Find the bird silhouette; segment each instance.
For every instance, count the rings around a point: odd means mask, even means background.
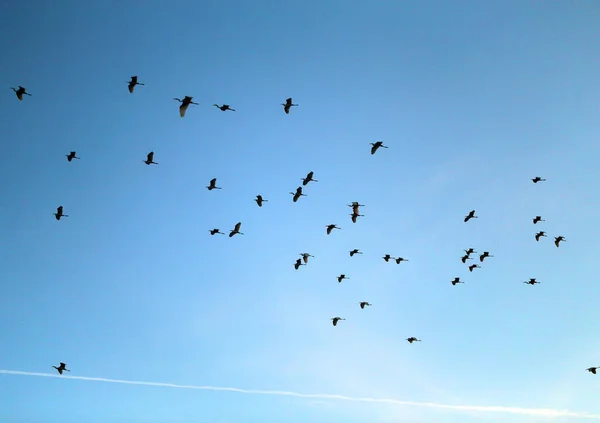
[[[543,220],[541,216],[536,216],[532,219],[533,223],[533,224],[537,224],[539,222],[543,222],[546,220]]]
[[[268,200],[262,199],[264,198],[260,195],[257,195],[255,201],[259,207],[262,207],[263,203],[264,202],[268,202]]]
[[[405,262],[406,262],[410,261],[401,257],[397,257],[399,258],[395,258],[396,264],[399,264],[404,261]]]
[[[559,237],[555,237],[555,242],[554,242],[557,248],[559,247],[559,244],[561,241],[566,242],[566,239],[562,236],[557,236]]]
[[[600,366],[596,367],[591,367],[587,369],[586,370],[595,375],[596,373],[597,375],[597,370],[600,370]]]
[[[303,263],[302,264],[302,259],[297,259],[294,265],[294,267],[297,271],[301,265],[307,265]]]
[[[472,260],[472,258],[467,254],[461,257],[461,259],[462,263],[465,264],[467,260]]]
[[[523,282],[524,284],[528,284],[533,285],[541,283],[537,281],[536,278],[530,278],[530,280],[528,281]]]
[[[342,229],[333,224],[329,224],[331,225],[326,225],[326,231],[327,235],[331,234],[332,230],[335,229]]]
[[[214,178],[210,180],[209,186],[206,186],[206,187],[209,191],[215,189],[222,189],[221,187],[217,187],[216,184],[217,178]]]
[[[70,370],[66,369],[66,364],[62,362],[61,361],[59,367],[54,366],[50,366],[54,368],[58,371],[58,373],[62,375],[64,370],[65,371],[70,372]]]
[[[154,153],[152,150],[151,152],[147,154],[147,159],[144,161],[143,162],[148,165],[155,164],[159,164],[155,162],[154,161]]]
[[[134,87],[137,85],[146,85],[138,82],[138,76],[132,76],[131,79],[132,80],[128,82],[128,89],[130,93],[133,93],[134,91]]]
[[[541,231],[535,234],[535,236],[536,241],[538,241],[539,243],[540,237],[546,237],[546,233],[545,231]]]
[[[218,234],[223,234],[224,236],[224,233],[220,232],[221,231],[217,228],[214,229],[208,231],[211,233],[209,234],[213,235]]]
[[[533,183],[537,183],[542,181],[546,181],[546,179],[544,179],[538,176],[536,176],[536,177],[532,179]]]
[[[308,263],[308,258],[311,257],[315,257],[313,256],[308,253],[300,253],[300,255],[301,255],[304,262],[304,263]]]
[[[54,213],[56,220],[60,220],[63,217],[70,217],[67,215],[63,214],[63,206],[59,206],[56,213]]]
[[[357,219],[357,217],[363,217],[365,216],[357,213],[353,213],[351,214],[350,214],[352,222],[355,223],[356,223]]]
[[[310,171],[305,178],[301,178],[302,182],[303,180],[302,184],[305,186],[310,182],[318,182],[318,180],[313,179],[314,172],[312,171]]]
[[[16,89],[12,87],[11,88],[16,94],[17,98],[21,101],[23,100],[23,95],[26,95],[31,96],[31,94],[27,93],[25,88],[19,85],[19,87],[20,88]]]
[[[475,210],[471,210],[467,216],[465,216],[464,221],[465,223],[469,221],[470,219],[474,218],[478,218],[478,216],[475,216]]]
[[[358,303],[360,304],[360,308],[363,309],[366,307],[364,306],[372,306],[372,304],[363,301],[363,302]]]
[[[471,272],[474,270],[472,269],[479,268],[480,268],[480,266],[476,264],[471,265],[469,267],[469,271]]]
[[[244,235],[244,234],[239,231],[242,223],[240,222],[238,222],[235,226],[233,230],[232,229],[228,237],[232,237],[237,234]]]
[[[218,108],[222,111],[226,111],[229,110],[235,112],[235,109],[230,108],[230,106],[225,104],[224,104],[221,106],[220,106],[217,104],[212,105]]]
[[[351,257],[352,257],[356,254],[364,254],[357,249],[354,249],[349,252],[350,256]]]
[[[376,151],[380,148],[385,148],[387,149],[388,147],[384,145],[382,141],[378,141],[374,143],[369,143],[372,145],[371,150],[371,155],[374,155]]]
[[[467,249],[469,250],[464,250],[465,253],[469,256],[471,256],[469,255],[477,252],[472,248]]]
[[[390,256],[391,255],[387,254],[383,257],[384,261],[389,262],[390,259],[395,260],[395,258]]]
[[[454,286],[459,283],[463,283],[464,285],[464,282],[460,281],[460,278],[459,277],[455,277],[451,282],[453,286]]]
[[[78,157],[76,157],[76,153],[75,151],[71,151],[70,154],[66,155],[68,161],[70,162],[74,159],[81,159]]]
[[[189,96],[185,96],[183,100],[182,100],[178,98],[174,98],[174,100],[176,100],[182,103],[180,107],[179,106],[180,116],[182,119],[185,115],[187,109],[190,104],[198,105],[199,104],[192,101],[193,97]]]
[[[346,278],[345,274],[341,274],[341,275],[337,277],[338,283],[340,283],[343,281],[341,280],[347,279],[351,279],[347,277]]]
[[[335,317],[333,318],[331,318],[333,326],[337,326],[338,321],[342,320],[346,320],[345,318]]]
[[[406,339],[408,342],[412,344],[414,342],[421,342],[421,340],[420,340],[415,337],[411,337]]]
[[[480,255],[480,262],[483,262],[485,258],[490,257],[494,257],[494,256],[489,254],[489,252],[485,251],[484,250],[483,254]]]
[[[299,186],[294,194],[294,192],[291,192],[289,193],[293,195],[293,202],[297,202],[300,197],[303,196],[307,196],[302,192],[302,188],[303,187]]]
[[[292,98],[288,98],[287,100],[286,98],[286,103],[283,103],[280,105],[284,106],[284,112],[287,114],[289,114],[290,110],[290,108],[294,106],[298,106],[298,104],[293,104],[292,102]]]

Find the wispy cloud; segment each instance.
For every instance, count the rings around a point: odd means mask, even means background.
[[[234,392],[246,394],[288,396],[302,398],[370,403],[379,403],[406,406],[446,409],[458,411],[472,411],[496,413],[505,413],[543,417],[559,417],[582,418],[600,420],[600,415],[576,411],[537,408],[528,408],[501,406],[454,405],[429,402],[417,402],[383,398],[353,397],[334,394],[310,394],[287,391],[245,389],[241,388],[175,384],[158,382],[134,381],[93,377],[60,375],[52,373],[42,373],[0,369],[0,374],[46,377],[125,384],[162,387],[197,390]]]

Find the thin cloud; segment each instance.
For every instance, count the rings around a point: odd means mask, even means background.
[[[474,411],[496,413],[505,413],[543,417],[561,417],[582,418],[600,420],[600,415],[588,413],[565,410],[495,406],[453,405],[428,402],[416,402],[382,398],[352,397],[343,395],[331,394],[307,394],[287,391],[265,390],[258,390],[227,387],[185,385],[157,382],[134,381],[92,377],[59,375],[52,373],[41,373],[0,369],[0,374],[5,374],[57,378],[125,384],[198,390],[234,392],[246,394],[287,396],[325,400],[334,400],[369,403],[382,403],[396,405],[432,408],[445,409],[460,411]]]

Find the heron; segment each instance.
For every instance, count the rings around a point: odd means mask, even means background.
[[[352,257],[356,254],[364,254],[357,249],[354,249],[349,252],[350,256],[351,257]]]
[[[480,262],[483,262],[486,257],[494,257],[494,256],[489,254],[489,252],[485,251],[484,250],[483,254],[480,255]]]
[[[455,277],[451,282],[453,286],[454,286],[459,283],[463,283],[464,285],[464,282],[460,281],[460,278],[459,277]]]
[[[76,157],[76,153],[75,151],[71,151],[68,155],[66,155],[68,161],[70,162],[74,159],[81,159],[78,157]]]
[[[535,234],[535,236],[536,241],[540,242],[539,241],[541,237],[545,237],[547,236],[545,231],[541,231]]]
[[[333,326],[336,326],[338,322],[338,321],[343,320],[347,320],[344,318],[336,317],[332,317],[334,318],[331,318]]]
[[[378,141],[374,143],[370,143],[372,146],[371,151],[371,155],[374,155],[376,151],[380,148],[385,148],[387,149],[388,147],[384,145],[382,141]]]
[[[600,366],[596,367],[591,367],[587,369],[586,370],[595,375],[596,373],[597,375],[597,370],[600,370]]]
[[[237,234],[245,235],[239,231],[242,223],[240,222],[238,222],[235,226],[233,230],[230,232],[229,237],[232,237]]]
[[[60,362],[60,364],[58,367],[54,366],[50,366],[54,368],[58,371],[58,373],[62,375],[64,370],[65,371],[70,372],[70,370],[66,369],[66,364],[62,362]]]
[[[174,98],[174,100],[176,100],[182,103],[180,107],[179,108],[180,113],[180,117],[184,117],[187,109],[190,104],[198,105],[199,104],[192,101],[193,97],[189,96],[185,96],[183,100],[182,100],[178,98]]]
[[[334,224],[329,224],[331,225],[326,225],[326,231],[327,235],[331,234],[332,230],[335,229],[341,230],[342,229],[338,227]]]
[[[364,217],[364,215],[356,213],[351,213],[353,214],[350,214],[352,222],[355,223],[356,223],[357,219],[357,217]]]
[[[213,235],[218,234],[222,234],[224,235],[223,231],[222,233],[218,228],[214,228],[216,229],[209,230],[210,234]]]
[[[67,215],[63,214],[63,206],[59,206],[56,213],[54,213],[56,220],[60,220],[62,216],[63,217],[70,217]]]
[[[383,257],[384,261],[389,262],[390,259],[395,260],[395,258],[390,256],[391,255],[387,254]]]
[[[134,87],[137,85],[146,85],[138,82],[138,76],[132,76],[131,79],[132,80],[128,82],[128,88],[130,93],[133,93],[134,91]]]
[[[468,255],[475,253],[478,253],[472,248],[467,249],[469,250],[462,250]]]
[[[293,195],[293,202],[297,202],[300,197],[303,196],[307,196],[302,192],[302,188],[303,187],[299,186],[294,194],[294,192],[291,192],[289,193]]]
[[[465,264],[467,260],[472,260],[472,258],[467,254],[461,257],[461,259],[462,263]]]
[[[343,281],[341,280],[348,279],[348,280],[351,278],[346,277],[346,275],[345,274],[341,274],[341,275],[337,277],[338,283],[340,283]]]
[[[546,181],[546,179],[544,179],[538,176],[534,177],[536,178],[532,178],[533,183],[537,183],[542,181]]]
[[[280,104],[284,106],[284,112],[287,114],[289,114],[290,110],[290,108],[294,106],[298,106],[298,104],[293,104],[292,102],[292,98],[287,98],[285,103]]]
[[[222,111],[226,111],[229,110],[235,112],[235,109],[233,109],[228,105],[224,104],[221,106],[220,106],[217,104],[212,105],[218,108]]]
[[[561,241],[566,242],[566,238],[565,240],[564,236],[557,236],[559,237],[555,237],[555,242],[554,242],[557,248],[559,247],[559,244]]]
[[[310,257],[314,257],[314,256],[308,253],[300,253],[300,256],[302,256],[302,258],[304,262],[304,263],[308,263],[308,258]]]
[[[143,162],[148,165],[155,164],[159,164],[156,162],[154,162],[154,153],[152,150],[151,152],[147,154],[147,159],[144,161]]]
[[[396,263],[399,264],[404,261],[405,262],[406,262],[410,261],[401,257],[397,257],[399,258],[395,258]]]
[[[304,263],[302,263],[302,259],[297,259],[294,265],[294,267],[297,271],[301,265],[307,265]]]
[[[411,337],[406,339],[408,342],[412,344],[414,342],[421,342],[421,340],[420,340],[415,337]]]
[[[11,88],[16,94],[17,98],[21,101],[23,100],[23,95],[26,95],[31,96],[31,94],[27,93],[25,88],[19,85],[19,87],[20,88],[16,89],[12,87]]]
[[[478,218],[478,216],[475,216],[475,210],[471,210],[467,216],[465,216],[464,221],[465,223],[469,221],[470,219],[474,218]]]
[[[527,281],[522,282],[525,284],[536,285],[534,284],[539,284],[540,282],[535,279],[537,278],[531,278]]]
[[[473,269],[478,268],[482,268],[479,265],[475,264],[469,266],[469,271],[472,272],[473,272]]]
[[[358,216],[360,212],[359,209],[359,207],[363,207],[365,206],[358,203],[359,202],[354,202],[348,205],[348,206],[352,208],[354,214]]]
[[[318,182],[318,180],[313,179],[314,172],[312,171],[310,171],[305,178],[301,178],[303,182],[302,184],[305,186],[310,182]]]
[[[268,200],[262,199],[264,198],[260,195],[257,195],[255,201],[259,207],[262,207],[263,202],[268,202]]]
[[[536,216],[532,219],[533,223],[533,224],[537,224],[539,222],[543,222],[546,220],[543,220],[541,216]]]
[[[206,187],[209,191],[215,189],[222,189],[221,187],[217,187],[216,184],[217,178],[214,178],[210,180],[210,182],[209,186],[206,186]]]
[[[359,303],[360,304],[360,308],[363,309],[366,307],[364,306],[371,306],[373,305],[367,302],[364,301]]]

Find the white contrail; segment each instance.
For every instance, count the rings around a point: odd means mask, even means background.
[[[544,417],[560,417],[583,418],[600,420],[600,415],[588,413],[565,410],[496,406],[454,405],[425,402],[416,402],[382,398],[355,397],[333,394],[307,394],[285,391],[244,389],[231,387],[185,385],[157,382],[134,381],[92,377],[59,375],[52,373],[42,373],[0,369],[0,374],[6,374],[58,378],[126,384],[200,390],[237,392],[247,394],[289,396],[303,398],[324,399],[357,402],[380,403],[409,406],[448,409],[462,411],[471,411],[505,413]]]

